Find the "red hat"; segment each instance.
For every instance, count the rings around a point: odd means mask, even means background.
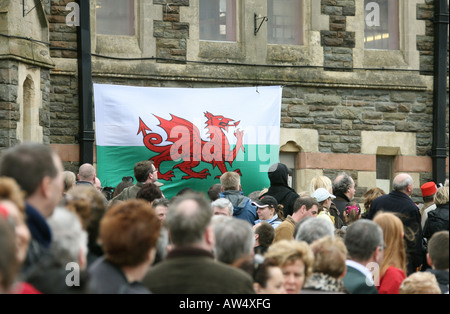
[[[437,190],[437,187],[435,183],[433,182],[428,182],[424,184],[421,187],[422,196],[425,197],[430,196],[435,194]]]

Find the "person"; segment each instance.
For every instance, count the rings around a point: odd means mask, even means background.
[[[344,219],[346,225],[340,228],[344,230],[350,225],[361,218],[362,217],[360,205],[354,202],[350,202],[346,207],[343,213]]]
[[[419,271],[408,276],[402,283],[399,289],[399,294],[442,294],[435,276],[428,272],[421,272]]]
[[[282,216],[287,217],[288,215],[292,215],[295,201],[299,196],[294,189],[291,188],[288,184],[289,180],[289,176],[292,175],[292,171],[284,164],[281,163],[277,163],[269,167],[268,171],[268,175],[270,182],[270,186],[266,194],[271,196],[275,198],[279,204],[283,205],[284,212]]]
[[[257,255],[255,258],[255,265],[253,274],[254,282],[253,286],[256,294],[286,294],[284,286],[284,280],[283,273],[281,269],[274,258],[266,258],[259,255],[258,256],[262,257],[257,260]]]
[[[383,189],[377,187],[367,190],[363,195],[363,202],[364,210],[362,214],[361,213],[361,218],[367,219],[370,210],[370,206],[373,200],[377,198],[382,195],[386,194]]]
[[[95,185],[96,171],[93,165],[88,163],[84,163],[86,164],[82,164],[79,168],[79,172],[78,172],[76,185]]]
[[[441,294],[445,294],[449,292],[449,231],[441,231],[434,233],[428,244],[427,263],[431,266],[431,270],[429,267],[426,271],[434,274],[441,290]]]
[[[16,249],[16,237],[12,226],[7,220],[6,214],[3,213],[1,209],[0,210],[0,279],[0,294],[5,294],[10,293],[10,290],[15,282],[19,272],[20,266],[19,262],[16,257],[17,256]]]
[[[275,234],[275,230],[270,224],[265,221],[262,221],[256,225],[253,226],[254,232],[255,241],[254,250],[254,254],[264,255],[270,245],[273,243]]]
[[[333,182],[333,186],[332,187],[333,193],[336,197],[333,201],[335,205],[339,212],[339,215],[342,221],[344,221],[343,212],[345,210],[345,206],[351,201],[353,200],[356,191],[355,188],[355,184],[353,179],[350,175],[345,172],[341,172],[341,173],[337,175]]]
[[[275,198],[269,195],[262,195],[258,201],[252,202],[252,206],[253,205],[257,207],[257,214],[259,219],[254,222],[254,224],[258,224],[262,221],[267,221],[275,230],[282,222],[283,216],[283,212],[282,207],[280,207]]]
[[[300,221],[296,226],[298,227],[295,234],[295,241],[303,241],[310,244],[317,240],[326,236],[330,236],[330,237],[334,238],[334,234],[335,230],[334,225],[329,221],[322,219],[318,219],[311,217],[307,217]]]
[[[289,240],[293,240],[294,238],[295,225],[305,217],[316,217],[318,213],[318,207],[319,205],[316,200],[310,197],[298,197],[294,204],[293,214],[288,216],[275,230],[275,237],[273,241],[277,242],[283,239]]]
[[[411,176],[406,173],[400,173],[393,179],[393,190],[388,194],[383,195],[377,198],[372,202],[367,219],[373,219],[378,211],[382,210],[386,212],[391,212],[398,213],[399,217],[402,221],[404,226],[406,242],[407,268],[407,275],[411,274],[421,267],[424,262],[424,255],[422,245],[422,233],[420,212],[418,208],[411,198],[414,187],[414,182]]]
[[[423,232],[423,237],[427,239],[431,239],[432,235],[436,232],[443,230],[449,230],[449,187],[442,186],[438,188],[435,194],[434,198],[434,202],[436,206],[435,210],[429,212],[428,215]]]
[[[159,294],[254,294],[253,281],[250,275],[242,270],[215,260],[213,255],[214,239],[214,230],[210,224],[212,215],[210,203],[204,196],[198,193],[190,193],[176,198],[170,203],[166,221],[166,225],[171,238],[172,246],[165,259],[149,269],[142,282],[151,292]]]
[[[25,193],[26,208],[25,209],[26,223],[31,234],[31,239],[29,247],[27,251],[27,257],[22,267],[23,272],[44,255],[48,253],[52,240],[52,235],[46,219],[51,216],[55,208],[62,198],[64,186],[63,179],[63,168],[61,160],[58,154],[47,145],[31,143],[26,143],[10,148],[4,152],[0,162],[0,176],[5,176],[15,179],[19,186]]]
[[[330,195],[333,195],[333,187],[332,182],[330,178],[326,176],[316,176],[311,180],[310,184],[310,188],[309,193],[311,197],[315,191],[320,188],[323,188],[328,191]],[[333,218],[334,224],[336,229],[340,229],[345,224],[340,217],[340,214],[334,203],[332,199],[330,204],[328,208],[328,211]]]
[[[344,287],[352,294],[378,294],[378,291],[374,283],[371,271],[367,267],[377,267],[374,265],[380,265],[383,258],[383,248],[384,250],[383,233],[381,227],[371,220],[362,219],[355,222],[346,229],[344,240],[348,253],[348,258],[346,262],[347,270],[344,280]]]
[[[166,218],[169,204],[169,200],[165,198],[158,198],[153,202],[152,207],[154,209],[157,216],[161,223],[163,225]]]
[[[156,250],[156,246],[159,236],[161,225],[156,215],[149,204],[143,200],[133,200],[135,199],[122,202],[110,208],[103,217],[100,226],[100,238],[105,255],[92,264],[88,269],[90,277],[90,284],[93,290],[100,294],[146,294],[151,293],[141,282],[150,266],[153,262]]]
[[[76,176],[74,172],[70,171],[65,171],[63,172],[64,180],[64,193],[65,195],[68,191],[76,186]]]
[[[383,256],[383,260],[375,277],[376,286],[380,294],[398,294],[400,285],[406,277],[406,255],[404,243],[404,231],[402,221],[392,213],[387,212],[387,213],[380,212],[374,217],[373,221],[380,226],[383,232],[384,243],[386,245]]]
[[[253,257],[253,250],[255,241],[252,227],[246,220],[231,218],[227,219],[214,225],[214,236],[215,238],[214,253],[216,260],[229,265],[238,266],[242,261]]]
[[[145,184],[153,183],[159,187],[163,185],[157,181],[158,177],[157,176],[158,171],[154,165],[153,166],[153,161],[145,160],[136,163],[134,167],[134,177],[137,179],[137,183],[127,188],[124,188],[121,193],[114,197],[112,199],[109,203],[111,207],[117,201],[124,201],[130,199],[135,199],[138,192]]]
[[[152,183],[147,183],[149,184],[146,184],[138,191],[136,195],[136,199],[141,199],[145,200],[150,203],[151,206],[156,199],[160,199],[163,195],[159,187]]]
[[[211,203],[211,206],[213,211],[213,215],[222,215],[232,217],[234,212],[234,208],[232,203],[226,198],[219,198]]]
[[[219,183],[215,183],[217,184],[214,184],[209,188],[207,193],[209,198],[211,202],[213,202],[220,198],[220,195],[219,195],[221,191],[221,184]]]
[[[436,205],[434,202],[434,196],[437,191],[437,185],[433,182],[427,182],[421,186],[421,191],[424,203],[419,205],[419,208],[421,216],[421,225],[423,229],[425,227],[425,223],[427,219],[429,210],[430,211],[436,209]]]
[[[235,172],[227,172],[222,175],[220,179],[221,185],[221,189],[220,198],[225,198],[229,200],[232,204],[234,209],[233,216],[237,218],[247,220],[252,226],[254,223],[257,218],[256,206],[252,205],[251,201],[248,197],[244,196],[241,190],[241,186],[240,175]]]
[[[284,278],[284,287],[287,294],[299,294],[305,283],[311,274],[314,261],[314,256],[311,249],[307,243],[303,242],[298,242],[294,240],[282,240],[271,245],[263,257],[267,258],[271,258],[275,259],[278,265],[282,270]]]
[[[346,273],[346,260],[347,250],[342,239],[338,238],[332,239],[331,237],[327,236],[316,241],[310,245],[312,251],[314,255],[313,271],[311,277],[307,280],[305,285],[301,292],[303,294],[340,294],[347,293],[342,280]]]
[[[259,190],[255,191],[254,191],[248,194],[248,196],[252,202],[254,202],[258,200],[261,195],[261,191]]]
[[[318,189],[314,191],[312,197],[316,199],[319,205],[319,208],[317,218],[322,219],[324,219],[330,222],[334,225],[335,221],[333,216],[329,213],[329,209],[332,203],[332,200],[336,198],[334,195],[330,194],[326,189],[322,188],[318,188]]]
[[[134,185],[133,183],[133,179],[130,175],[129,177],[124,177],[122,181],[114,188],[114,191],[111,199],[117,196],[118,195],[126,188]],[[131,178],[131,180],[130,180],[126,178]]]

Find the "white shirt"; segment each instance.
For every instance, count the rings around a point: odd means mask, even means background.
[[[369,286],[369,284],[374,285],[373,276],[369,269],[367,268],[363,265],[359,263],[352,260],[346,260],[346,265],[352,267],[356,269],[366,276],[366,282]]]

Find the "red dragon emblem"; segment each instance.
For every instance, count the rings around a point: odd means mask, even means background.
[[[184,119],[171,114],[171,120],[164,119],[155,115],[160,122],[159,127],[163,128],[168,137],[165,140],[161,134],[152,131],[139,117],[139,125],[138,136],[141,132],[143,136],[143,142],[149,150],[159,154],[149,159],[154,162],[155,167],[159,170],[160,164],[166,161],[176,161],[182,158],[182,162],[174,166],[172,170],[165,173],[158,172],[158,178],[164,180],[170,181],[175,177],[173,169],[178,168],[185,174],[182,178],[184,180],[193,178],[204,179],[210,175],[208,168],[197,172],[193,169],[198,166],[200,162],[204,162],[212,164],[214,168],[218,167],[222,174],[228,171],[226,165],[227,161],[231,167],[240,149],[245,152],[243,144],[243,136],[244,132],[238,129],[233,133],[237,140],[234,148],[230,151],[230,144],[226,135],[229,127],[236,127],[241,123],[228,118],[206,112],[205,116],[207,120],[205,129],[208,130],[207,134],[210,140],[206,141],[202,139],[198,128],[190,122]],[[240,170],[236,168],[235,172],[241,174]],[[215,177],[217,180],[221,175]]]

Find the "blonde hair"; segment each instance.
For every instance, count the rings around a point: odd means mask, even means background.
[[[313,267],[314,263],[314,255],[309,245],[305,242],[300,242],[293,240],[284,240],[286,239],[273,243],[268,249],[264,256],[267,258],[274,258],[276,261],[279,267],[283,267],[299,259],[303,261],[305,268],[305,279],[309,278],[312,272]]]
[[[400,269],[406,274],[406,255],[403,237],[404,235],[404,229],[402,221],[395,215],[391,213],[380,212],[374,217],[373,221],[380,226],[383,231],[383,239],[386,246],[384,253],[384,257],[380,267],[379,277],[382,278],[387,270],[390,266]]]
[[[14,179],[7,177],[0,177],[0,200],[8,200],[14,203],[19,209],[23,213],[25,213],[25,200],[24,202],[25,193]]]
[[[415,272],[404,280],[400,286],[399,290],[399,294],[441,294],[441,291],[437,281],[435,275],[429,272]]]
[[[310,246],[314,254],[314,261],[313,270],[314,272],[323,273],[327,274],[334,278],[338,278],[345,272],[346,268],[346,264],[347,250],[342,238],[338,238],[332,239],[329,235],[312,243]]]
[[[314,191],[318,189],[319,188],[323,188],[332,193],[332,183],[331,179],[326,176],[317,176],[312,179],[310,185],[310,195],[313,195]]]
[[[223,190],[237,190],[239,189],[240,181],[240,176],[238,173],[234,172],[225,172],[220,178],[220,180]]]
[[[441,205],[445,204],[449,202],[449,187],[447,186],[442,186],[444,187],[439,187],[436,192],[434,198],[434,203],[437,205]]]

